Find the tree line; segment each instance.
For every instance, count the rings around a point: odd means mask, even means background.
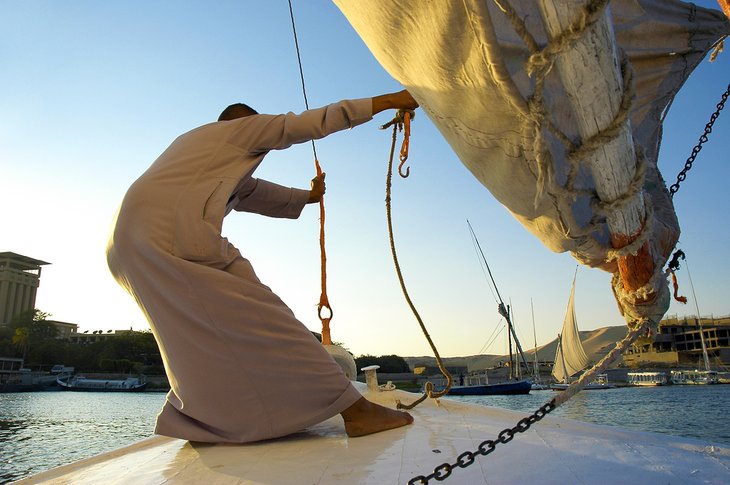
[[[22,358],[25,362],[25,367],[35,370],[49,370],[53,365],[62,364],[68,367],[74,367],[77,372],[140,373],[151,375],[163,375],[164,370],[157,345],[151,331],[129,331],[94,343],[77,343],[58,338],[58,328],[48,320],[49,314],[36,309],[22,313],[14,318],[8,325],[0,326],[0,356]]]
[[[164,375],[164,369],[158,347],[150,330],[125,332],[97,342],[85,343],[77,343],[58,338],[58,328],[48,320],[49,314],[36,309],[17,315],[8,325],[0,326],[0,356],[22,358],[25,362],[25,366],[34,370],[49,370],[53,365],[60,364],[69,367],[74,367],[77,372],[142,373],[149,375]],[[396,355],[375,356],[371,355],[363,355],[355,358],[357,369],[371,365],[380,365],[380,373],[409,373],[410,369],[405,359]]]

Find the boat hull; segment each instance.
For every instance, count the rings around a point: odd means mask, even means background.
[[[449,390],[448,395],[455,395],[459,396],[470,395],[510,395],[527,394],[530,392],[532,385],[530,381],[522,380],[502,383],[467,386],[454,386]]]
[[[584,387],[583,390],[599,390],[612,389],[616,387],[615,385],[602,383],[590,383]],[[551,389],[557,391],[563,391],[570,387],[570,384],[557,383],[551,385]]]
[[[21,480],[19,484],[51,483],[55,484],[92,485],[103,483],[160,485],[164,484],[277,485],[308,483],[322,485],[356,484],[367,485],[401,485],[420,475],[427,475],[444,462],[455,463],[462,452],[477,450],[483,440],[496,440],[500,430],[513,427],[527,414],[447,399],[428,400],[409,411],[416,419],[412,425],[358,438],[347,438],[339,415],[288,437],[241,445],[195,443],[160,436],[105,454]],[[505,444],[499,443],[487,457],[475,453],[475,463],[464,468],[455,467],[446,483],[476,485],[500,483],[697,483],[730,484],[730,447],[707,442],[583,423],[558,417],[551,414]],[[396,390],[384,392],[362,391],[369,400],[393,408],[397,401],[412,403],[419,395]]]
[[[124,392],[124,393],[145,391],[148,382],[133,378],[129,378],[125,380],[114,380],[92,379],[78,378],[70,377],[68,378],[61,378],[56,381],[61,390],[67,391],[84,392]]]
[[[127,389],[110,388],[108,389],[102,388],[93,388],[89,387],[77,386],[60,385],[61,390],[67,391],[80,392],[141,392],[146,391],[147,383]]]

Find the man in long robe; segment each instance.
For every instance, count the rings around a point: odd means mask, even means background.
[[[324,192],[324,176],[313,179],[312,190],[291,189],[252,176],[268,151],[285,148],[364,123],[384,109],[415,109],[417,104],[406,90],[371,98],[348,100],[299,114],[271,115],[259,114],[244,104],[232,105],[223,112],[219,121],[202,126],[179,136],[129,189],[119,210],[107,252],[109,266],[116,280],[133,296],[145,314],[159,346],[171,388],[157,422],[155,433],[200,442],[248,442],[288,435],[341,413],[349,436],[359,436],[412,423],[412,416],[371,403],[363,398],[312,334],[270,288],[260,282],[248,260],[221,234],[223,218],[232,210],[253,212],[272,217],[297,218],[306,204],[319,201]]]

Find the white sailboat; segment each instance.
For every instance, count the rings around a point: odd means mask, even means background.
[[[581,343],[574,305],[577,270],[576,268],[565,317],[561,333],[559,334],[552,375],[558,382],[551,385],[552,390],[566,390],[570,384],[570,378],[588,366],[589,360]],[[615,387],[607,382],[606,374],[600,374],[595,381],[588,384],[584,389],[607,389]]]

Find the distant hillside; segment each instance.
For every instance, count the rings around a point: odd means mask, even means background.
[[[610,351],[618,341],[622,339],[627,333],[627,326],[609,326],[590,331],[580,331],[580,337],[587,355],[592,362],[596,362]],[[447,367],[467,366],[470,371],[476,371],[496,366],[501,361],[505,361],[509,358],[504,355],[475,355],[463,357],[448,357],[443,359]],[[557,345],[557,336],[554,340],[538,348],[538,361],[553,361]],[[403,357],[412,369],[416,365],[424,365],[435,366],[436,362],[433,356],[421,356],[419,357]],[[526,358],[530,361],[534,361],[533,349],[528,349],[523,346]]]

